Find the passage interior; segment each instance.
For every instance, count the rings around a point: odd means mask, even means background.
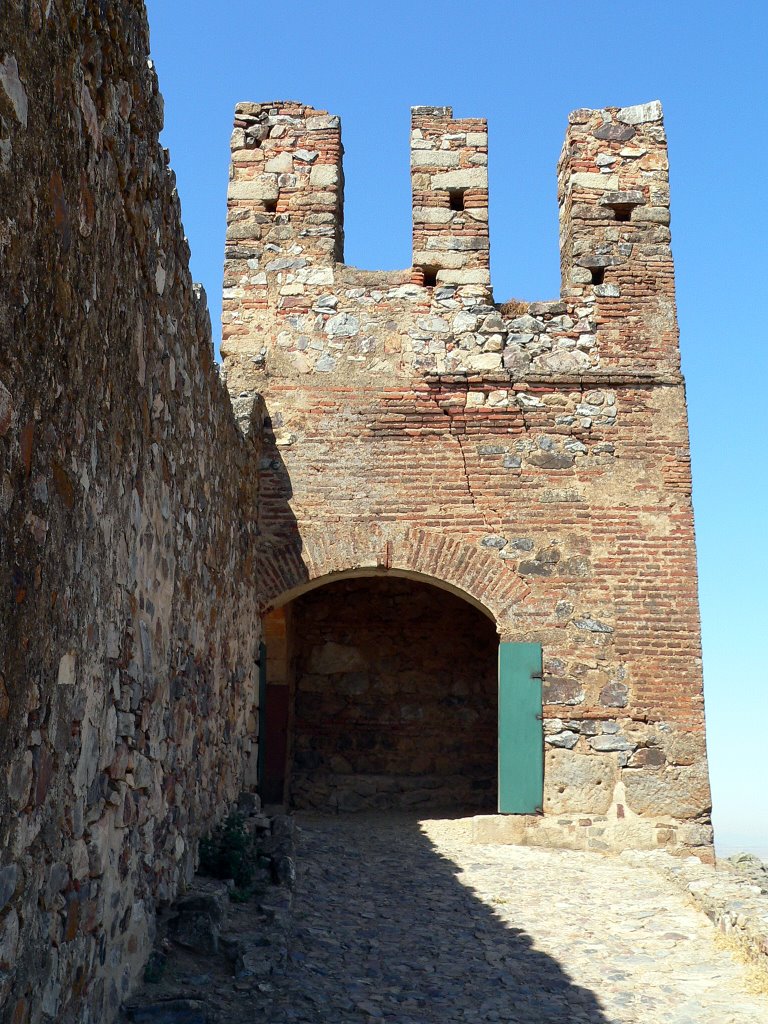
[[[497,671],[498,640],[493,622],[475,607],[451,593],[420,581],[389,576],[342,580],[319,587],[272,614],[266,623],[267,675],[266,739],[268,765],[284,764],[284,778],[266,779],[267,797],[287,799],[293,807],[318,810],[429,809],[474,813],[495,811],[497,794]],[[284,735],[284,750],[268,747]]]

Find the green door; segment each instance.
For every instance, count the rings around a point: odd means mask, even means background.
[[[501,643],[499,649],[498,738],[498,808],[500,813],[534,814],[542,811],[543,797],[542,653],[542,646],[536,643]]]

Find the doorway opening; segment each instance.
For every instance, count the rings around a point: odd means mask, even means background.
[[[494,623],[470,603],[436,586],[404,577],[387,575],[336,580],[303,594],[265,617],[266,679],[262,737],[265,744],[262,794],[266,802],[283,802],[300,809],[355,811],[390,809],[458,813],[494,813],[497,805],[497,666],[499,645]]]

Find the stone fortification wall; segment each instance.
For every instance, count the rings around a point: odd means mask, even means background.
[[[0,353],[0,720],[0,1000],[3,1021],[110,1021],[148,953],[155,903],[171,898],[193,871],[198,837],[235,797],[249,764],[258,620],[252,590],[251,542],[257,451],[239,429],[214,363],[205,297],[192,283],[173,175],[158,142],[162,113],[142,2],[14,1],[4,4],[0,31],[0,311],[3,342]]]
[[[233,133],[224,324],[225,354],[230,390],[252,387],[261,380],[266,361],[271,377],[323,374],[319,381],[353,377],[358,382],[425,374],[480,374],[485,382],[499,381],[490,403],[495,409],[511,405],[503,386],[558,374],[578,374],[579,381],[598,381],[609,371],[626,370],[640,383],[679,371],[669,220],[668,163],[659,103],[623,110],[574,112],[558,167],[563,287],[561,298],[552,302],[494,304],[490,288],[488,224],[487,127],[482,120],[453,120],[449,108],[415,108],[412,115],[413,267],[401,272],[368,272],[343,265],[342,152],[339,119],[296,103],[273,104],[239,104]]]
[[[545,816],[594,828],[588,843],[600,847],[610,819],[610,845],[656,845],[711,853],[694,541],[686,409],[679,363],[670,236],[666,143],[660,104],[573,112],[558,168],[563,283],[560,298],[546,302],[494,302],[488,274],[486,127],[484,121],[452,119],[450,108],[414,108],[411,133],[414,218],[414,266],[397,272],[364,271],[343,264],[341,139],[338,118],[292,101],[237,106],[232,148],[222,350],[229,389],[234,396],[264,395],[269,419],[262,478],[262,603],[281,602],[328,572],[398,571],[449,584],[492,612],[502,640],[541,642],[544,652]]]

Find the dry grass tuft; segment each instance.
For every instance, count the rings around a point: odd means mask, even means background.
[[[736,937],[717,931],[715,937],[715,945],[720,949],[727,952],[744,966],[745,972],[746,988],[751,994],[768,995],[768,962],[760,962],[754,954],[750,954]]]
[[[529,303],[515,299],[511,299],[499,305],[499,310],[501,314],[507,317],[515,317],[527,313],[529,307]]]

